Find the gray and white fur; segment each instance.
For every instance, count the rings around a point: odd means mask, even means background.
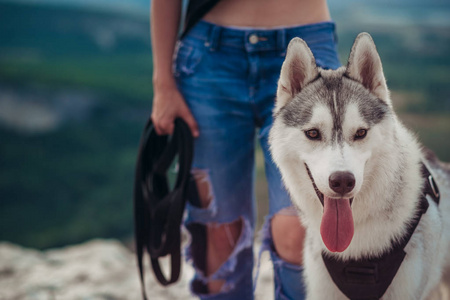
[[[270,147],[273,158],[280,170],[286,187],[306,229],[304,256],[304,274],[308,300],[319,299],[347,299],[334,284],[326,269],[321,255],[323,251],[342,260],[380,255],[392,246],[392,242],[401,238],[414,215],[424,182],[421,176],[420,163],[424,162],[432,173],[441,191],[440,205],[429,199],[429,209],[420,222],[405,250],[407,255],[393,281],[382,299],[428,299],[432,294],[439,298],[445,293],[445,286],[439,285],[443,271],[450,269],[450,168],[448,164],[441,163],[419,144],[414,135],[403,126],[394,112],[379,56],[372,38],[366,33],[360,33],[354,42],[347,66],[334,70],[326,70],[316,67],[315,60],[309,48],[303,40],[296,38],[290,42],[279,80],[273,126],[270,132]],[[320,193],[331,198],[354,198],[351,207],[354,224],[354,234],[350,244],[343,252],[333,253],[328,250],[321,238],[320,230],[323,208],[306,169],[306,164]],[[344,195],[338,195],[330,186],[330,175],[337,171],[348,172],[354,175],[354,188]],[[320,135],[320,139],[311,140],[305,133],[310,130],[316,130]],[[366,130],[366,136],[361,139],[354,137],[360,129]]]

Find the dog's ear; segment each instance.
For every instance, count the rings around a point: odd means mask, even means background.
[[[383,72],[381,60],[377,51],[372,37],[367,33],[363,32],[358,35],[355,41],[350,54],[347,66],[346,75],[351,78],[359,82],[375,95],[389,104],[390,103],[388,90]]]
[[[286,105],[297,94],[304,88],[304,86],[317,77],[318,72],[314,57],[311,51],[305,42],[299,38],[295,38],[290,41],[288,46],[285,60],[282,65],[280,77],[278,84],[276,105],[274,110],[277,111]]]

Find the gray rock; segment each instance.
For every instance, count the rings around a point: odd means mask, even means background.
[[[102,240],[96,239],[82,244],[44,251],[28,249],[6,242],[0,243],[0,300],[109,300],[142,299],[135,255],[116,240]],[[182,274],[179,282],[166,288],[158,284],[149,268],[149,264],[146,260],[146,288],[149,299],[165,299],[182,300],[196,299],[189,293],[189,281],[193,274],[193,268],[187,264],[182,265]],[[263,255],[260,276],[256,293],[257,299],[271,299],[273,294],[273,288],[270,262],[267,255]],[[166,270],[169,266],[169,260],[163,259],[162,264]]]

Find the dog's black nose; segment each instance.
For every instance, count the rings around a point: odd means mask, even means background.
[[[329,178],[329,185],[332,190],[341,195],[343,195],[353,190],[353,189],[355,185],[355,178],[353,174],[347,171],[338,171],[333,173],[332,173]]]

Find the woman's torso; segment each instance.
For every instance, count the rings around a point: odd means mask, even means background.
[[[288,26],[308,24],[331,20],[326,0],[221,0],[216,6],[203,17],[204,20],[218,25],[227,26],[235,26],[268,28],[282,26]]]

